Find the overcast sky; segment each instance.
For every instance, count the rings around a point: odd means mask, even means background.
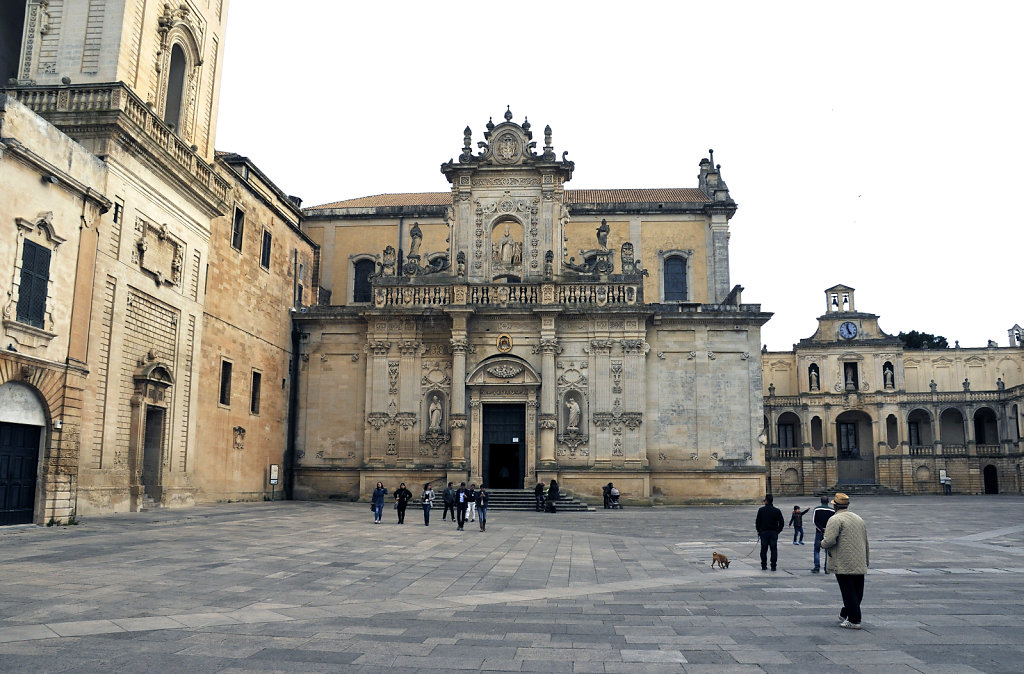
[[[566,151],[577,166],[569,188],[695,187],[699,160],[712,148],[739,209],[731,224],[731,279],[744,287],[743,300],[776,314],[763,330],[762,342],[779,351],[812,334],[825,306],[824,289],[840,282],[855,288],[857,309],[880,315],[882,328],[891,334],[914,329],[943,335],[963,346],[1008,345],[1007,328],[1024,320],[1022,247],[1024,160],[1022,85],[1024,2],[873,2],[824,3],[632,2],[601,8],[594,2],[347,2],[300,0],[285,5],[267,0],[232,0],[229,11],[217,147],[247,155],[283,189],[308,205],[386,192],[447,191],[438,165],[459,154],[466,124],[481,141],[485,123],[511,107],[516,123],[528,116],[538,141],[550,123],[556,152]]]

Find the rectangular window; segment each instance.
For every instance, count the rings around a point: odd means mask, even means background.
[[[44,319],[45,315],[51,250],[25,239],[22,260],[22,267],[17,310],[17,321],[40,328],[44,328]]]
[[[666,302],[675,301],[686,301],[686,262],[685,258],[678,256],[674,256],[666,259],[664,265],[664,298]]]
[[[795,447],[794,436],[794,428],[793,424],[778,424],[778,446],[781,448],[791,448]]]
[[[908,422],[909,440],[911,446],[920,446],[920,428],[918,422]]]
[[[254,371],[252,373],[251,390],[250,413],[255,415],[259,414],[260,406],[261,384],[261,373]]]
[[[231,398],[231,385],[232,363],[228,361],[222,361],[222,366],[220,386],[220,399],[219,401],[221,405],[229,406]]]
[[[240,208],[235,208],[231,236],[231,243],[232,247],[241,252],[242,247],[244,224],[244,213]]]
[[[843,458],[859,458],[859,450],[857,440],[857,427],[855,423],[839,423],[838,426],[840,446],[839,449],[839,456]]]
[[[115,199],[113,207],[113,222],[120,224],[123,219],[123,212],[124,208],[123,203],[120,199]]]
[[[296,304],[300,306],[303,304],[304,289],[303,285],[304,275],[304,264],[300,263],[298,266],[296,293]]]
[[[271,252],[272,236],[269,230],[264,229],[262,238],[261,259],[260,265],[265,269],[270,269],[270,264]]]

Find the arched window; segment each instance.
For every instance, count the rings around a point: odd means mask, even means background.
[[[679,256],[665,258],[664,267],[664,301],[684,301],[687,299],[686,276],[686,258]]]
[[[184,95],[186,60],[184,51],[180,44],[174,44],[171,51],[170,63],[164,121],[169,126],[178,134],[182,115],[182,106]]]
[[[354,277],[352,301],[355,303],[367,303],[372,301],[372,286],[369,277],[375,272],[375,264],[373,260],[369,259],[359,259],[354,262]]]

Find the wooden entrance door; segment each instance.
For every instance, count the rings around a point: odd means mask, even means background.
[[[20,424],[0,423],[0,525],[32,523],[39,450],[39,427]]]

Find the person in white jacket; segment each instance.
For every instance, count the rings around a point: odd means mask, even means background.
[[[869,548],[866,525],[861,517],[848,510],[850,499],[846,493],[837,493],[833,500],[836,513],[828,519],[821,546],[828,554],[826,572],[835,574],[843,599],[843,607],[840,613],[840,626],[849,629],[861,629],[862,614],[860,606],[863,598],[865,577],[869,564]]]

